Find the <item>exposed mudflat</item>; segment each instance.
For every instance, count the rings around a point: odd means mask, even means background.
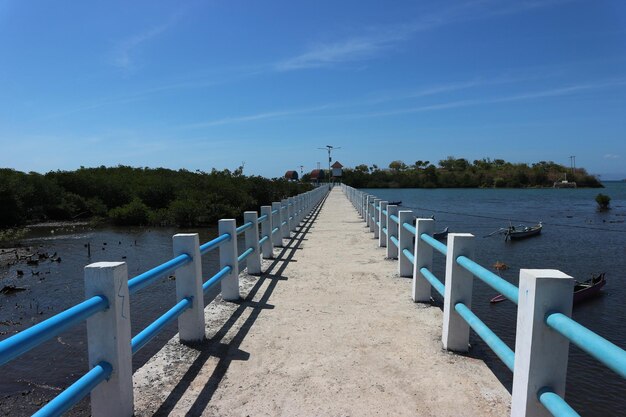
[[[442,313],[438,307],[413,303],[410,297],[410,280],[396,276],[396,261],[384,260],[384,252],[364,227],[350,203],[337,187],[330,195],[318,216],[304,226],[287,248],[276,252],[277,260],[263,262],[267,273],[260,277],[242,276],[242,302],[226,303],[219,297],[206,308],[207,341],[196,346],[183,346],[175,338],[134,375],[136,416],[165,415],[250,416],[501,416],[509,414],[510,395],[482,361],[442,351],[440,342]]]

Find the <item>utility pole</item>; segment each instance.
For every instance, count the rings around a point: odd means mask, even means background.
[[[303,170],[304,166],[302,165],[300,165],[301,177],[303,174]]]
[[[326,145],[325,147],[319,148],[317,149],[326,150],[327,150],[328,154],[328,169],[329,181],[330,183],[331,169],[331,165],[332,157],[331,153],[332,151],[337,149],[341,149],[341,147],[335,147],[331,145]]]

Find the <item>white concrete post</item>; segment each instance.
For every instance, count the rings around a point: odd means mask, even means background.
[[[519,296],[517,320],[511,412],[512,417],[535,416],[552,416],[537,399],[537,392],[544,387],[548,387],[564,398],[568,357],[569,341],[548,327],[545,323],[544,318],[548,312],[558,312],[571,317],[573,299],[572,294],[573,278],[557,270],[521,269],[519,277]]]
[[[252,226],[244,231],[245,239],[245,246],[244,250],[251,248],[253,249],[253,253],[246,258],[247,274],[261,274],[261,257],[259,245],[259,238],[258,215],[257,211],[246,211],[244,214],[244,223],[252,222]]]
[[[199,247],[199,237],[197,233],[192,234],[177,234],[173,236],[173,253],[174,257],[184,254],[191,256],[192,262],[177,269],[175,273],[176,279],[176,300],[178,302],[188,297],[192,298],[192,307],[183,312],[178,318],[179,341],[187,343],[201,341],[205,339],[205,327],[204,304],[202,284],[202,265]]]
[[[282,247],[281,222],[281,216],[280,214],[281,210],[281,206],[280,202],[273,202],[271,208],[272,206],[272,212],[276,211],[276,213],[272,213],[272,228],[278,228],[277,232],[272,234],[271,238],[273,247]]]
[[[379,225],[375,224],[378,222],[379,216],[379,210],[376,209],[379,208],[380,202],[383,200],[376,198],[374,201],[374,210],[373,212],[374,218],[373,222],[374,226],[374,237],[375,239],[379,239],[379,235],[380,231]]]
[[[367,208],[367,194],[366,196],[364,192],[361,197],[361,213],[362,219],[366,222],[367,222],[366,211],[367,211],[366,206]]]
[[[234,301],[240,299],[239,286],[239,272],[237,242],[236,223],[236,219],[220,219],[218,222],[218,236],[227,233],[230,235],[230,240],[222,243],[219,250],[220,256],[220,269],[230,265],[231,271],[221,280],[221,293],[224,300],[229,301]]]
[[[376,199],[376,197],[372,195],[369,201],[369,205],[368,207],[369,209],[368,216],[369,224],[368,222],[370,232],[374,232],[375,226],[375,207],[374,202]]]
[[[370,206],[369,204],[372,197],[371,195],[367,195],[366,197],[365,195],[365,208],[364,206],[365,218],[366,226],[369,227],[371,221],[369,213],[370,213]]]
[[[364,193],[361,193],[360,196],[360,204],[359,211],[362,219],[365,220],[365,213],[366,197]]]
[[[467,233],[454,233],[448,235],[448,245],[446,261],[445,284],[444,311],[442,341],[444,349],[459,352],[467,352],[469,341],[469,326],[466,322],[456,311],[454,307],[458,302],[462,302],[471,309],[473,281],[473,275],[458,264],[456,260],[460,255],[472,259],[474,255],[474,235]]]
[[[289,231],[294,231],[294,233],[296,228],[295,223],[295,207],[294,198],[289,196],[288,201],[288,211],[287,209],[288,217],[288,225]]]
[[[399,223],[398,228],[398,239],[399,243],[398,254],[398,272],[401,277],[412,277],[413,269],[413,265],[403,252],[404,249],[408,249],[413,255],[413,239],[412,241],[413,234],[407,230],[401,225],[404,223],[408,223],[412,225],[414,216],[411,210],[402,210],[398,212]]]
[[[289,226],[289,212],[288,205],[289,199],[284,199],[280,201],[282,207],[280,212],[281,218],[281,235],[283,239],[289,239],[291,238]]]
[[[388,203],[387,201],[380,201],[380,211],[377,217],[380,224],[379,231],[379,239],[378,243],[379,247],[386,247],[387,243],[387,236],[383,229],[387,227],[386,222],[386,216],[383,212],[387,209]]]
[[[394,259],[398,257],[398,249],[395,244],[391,240],[392,236],[398,239],[398,225],[389,217],[393,215],[398,216],[398,205],[388,205],[387,208],[388,215],[387,216],[387,228],[388,232],[387,237],[387,258]]]
[[[433,254],[433,248],[418,237],[425,233],[431,237],[434,231],[434,225],[435,221],[432,219],[417,219],[416,224],[415,248],[414,251],[415,263],[413,273],[412,297],[415,302],[429,302],[431,297],[431,286],[420,271],[422,268],[426,268],[432,272]]]
[[[86,266],[84,271],[85,293],[87,299],[97,295],[105,296],[110,304],[108,309],[98,313],[87,319],[87,330],[89,365],[90,369],[102,361],[110,363],[113,370],[110,379],[101,383],[91,391],[91,413],[93,417],[110,416],[130,417],[134,414],[132,369],[131,333],[127,265],[122,262],[98,262]]]
[[[262,238],[266,236],[269,238],[263,243],[261,248],[263,259],[269,259],[273,258],[273,254],[272,235],[271,231],[273,227],[272,206],[261,206],[261,216],[267,216],[267,218],[261,225],[261,236]]]

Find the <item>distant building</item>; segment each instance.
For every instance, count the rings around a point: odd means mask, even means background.
[[[293,170],[289,170],[291,171],[287,171],[284,176],[287,180],[293,181],[297,181],[299,178],[297,171]]]
[[[332,170],[332,177],[341,177],[342,175],[342,171],[343,165],[339,162],[337,161],[331,166]]]
[[[325,175],[323,170],[319,169],[314,169],[316,170],[312,170],[310,174],[310,178],[311,182],[318,183],[319,183],[319,181],[324,179]]]

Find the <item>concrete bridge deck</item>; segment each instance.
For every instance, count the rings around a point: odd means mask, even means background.
[[[384,253],[364,228],[364,224],[339,188],[335,188],[319,211],[314,212],[287,247],[275,252],[277,259],[264,262],[264,274],[260,277],[242,276],[242,301],[238,303],[223,302],[219,297],[205,309],[208,341],[196,346],[182,346],[176,337],[134,375],[136,415],[277,416],[500,416],[509,414],[510,395],[482,361],[445,352],[440,345],[442,314],[440,308],[413,303],[410,297],[410,279],[397,277],[395,262],[384,261]]]

